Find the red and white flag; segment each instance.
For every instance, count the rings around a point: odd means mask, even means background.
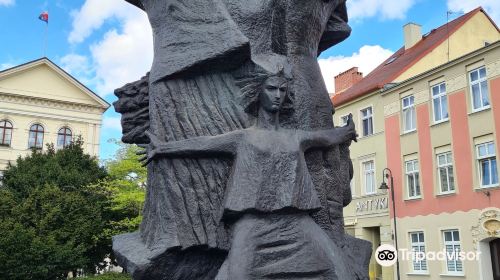
[[[49,15],[47,11],[42,12],[39,16],[39,19],[47,23],[48,23],[49,19]]]

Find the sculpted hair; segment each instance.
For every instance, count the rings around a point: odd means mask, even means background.
[[[259,95],[262,93],[264,84],[266,80],[272,77],[276,77],[283,78],[287,83],[287,94],[281,109],[280,112],[281,114],[293,111],[294,95],[290,88],[289,84],[292,79],[291,75],[287,73],[287,72],[282,65],[278,65],[274,71],[270,71],[263,68],[256,64],[252,63],[252,65],[242,68],[234,74],[236,85],[240,88],[239,98],[240,104],[244,107],[245,112],[255,117],[258,115],[259,107]]]

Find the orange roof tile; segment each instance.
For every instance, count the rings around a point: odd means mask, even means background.
[[[438,46],[472,17],[479,12],[483,12],[489,19],[495,27],[499,30],[492,19],[486,13],[480,6],[470,12],[448,23],[436,29],[434,29],[426,35],[415,45],[409,49],[405,50],[404,46],[386,60],[360,81],[348,89],[339,94],[334,95],[331,100],[335,106],[339,106],[376,90],[381,89],[387,84],[391,82]]]

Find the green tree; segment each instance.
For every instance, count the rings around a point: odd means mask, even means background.
[[[104,280],[130,280],[132,279],[130,275],[126,274],[116,273],[104,273],[106,274],[102,274],[90,277],[87,279]]]
[[[128,182],[128,184],[133,187],[139,187],[144,186],[147,178],[147,169],[140,164],[139,159],[141,156],[136,155],[142,149],[135,145],[131,145],[122,143],[115,140],[112,140],[115,144],[120,146],[113,160],[109,160],[105,161],[105,166],[110,178],[118,180],[122,180]]]
[[[64,190],[77,190],[82,187],[106,178],[107,174],[106,170],[98,164],[97,159],[83,152],[83,141],[79,138],[65,148],[56,151],[52,145],[48,145],[47,153],[35,150],[30,156],[24,158],[18,157],[16,164],[11,166],[4,172],[3,185],[14,193],[17,198],[26,198],[29,194],[31,190],[48,185],[54,185]]]
[[[141,149],[137,146],[124,144],[116,141],[114,142],[120,146],[113,160],[109,160],[104,163],[109,176],[108,182],[103,182],[112,193],[111,219],[108,234],[110,237],[114,235],[138,230],[142,217],[142,212],[145,196],[145,186],[147,178],[147,169],[141,165],[138,159],[141,157],[136,154]]]
[[[110,251],[110,242],[103,236],[109,223],[104,215],[109,207],[109,200],[105,196],[104,192],[85,187],[78,191],[64,191],[56,186],[44,186],[32,190],[27,198],[20,201],[15,201],[15,196],[8,190],[3,190],[4,197],[1,201],[12,208],[2,207],[0,215],[0,230],[2,234],[0,238],[0,248],[2,248],[0,255],[0,279],[63,279],[67,272],[83,268],[90,272],[95,272],[95,267]]]
[[[107,177],[107,171],[98,165],[96,159],[84,153],[81,140],[77,141],[65,148],[57,151],[50,146],[46,152],[34,151],[31,155],[17,160],[15,166],[8,166],[3,181],[4,187],[0,192],[0,279],[63,279],[68,272],[83,268],[87,271],[94,272],[95,268],[111,250],[111,244],[105,233],[109,227],[111,203],[111,191],[100,187],[99,182]]]
[[[82,147],[83,143],[78,140],[65,148],[57,151],[50,145],[46,152],[35,151],[29,156],[17,160],[15,165],[8,167],[4,174],[3,186],[0,190],[0,279],[18,280],[40,280],[65,279],[68,272],[83,268],[89,274],[95,273],[95,269],[111,251],[111,236],[137,230],[140,223],[145,191],[146,169],[139,164],[136,153],[140,148],[132,145],[122,145],[115,159],[105,162],[104,167],[100,167],[96,159],[84,153]]]

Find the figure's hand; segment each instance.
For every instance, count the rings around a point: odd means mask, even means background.
[[[346,134],[347,141],[352,141],[357,142],[357,139],[358,135],[355,128],[355,124],[354,123],[352,114],[349,114],[347,123],[344,127],[346,130]]]
[[[148,131],[144,132],[148,137],[150,139],[150,143],[148,144],[139,144],[138,146],[144,149],[144,150],[137,152],[137,155],[145,155],[138,160],[142,163],[142,167],[147,165],[156,157],[158,148],[159,140],[156,136]]]

